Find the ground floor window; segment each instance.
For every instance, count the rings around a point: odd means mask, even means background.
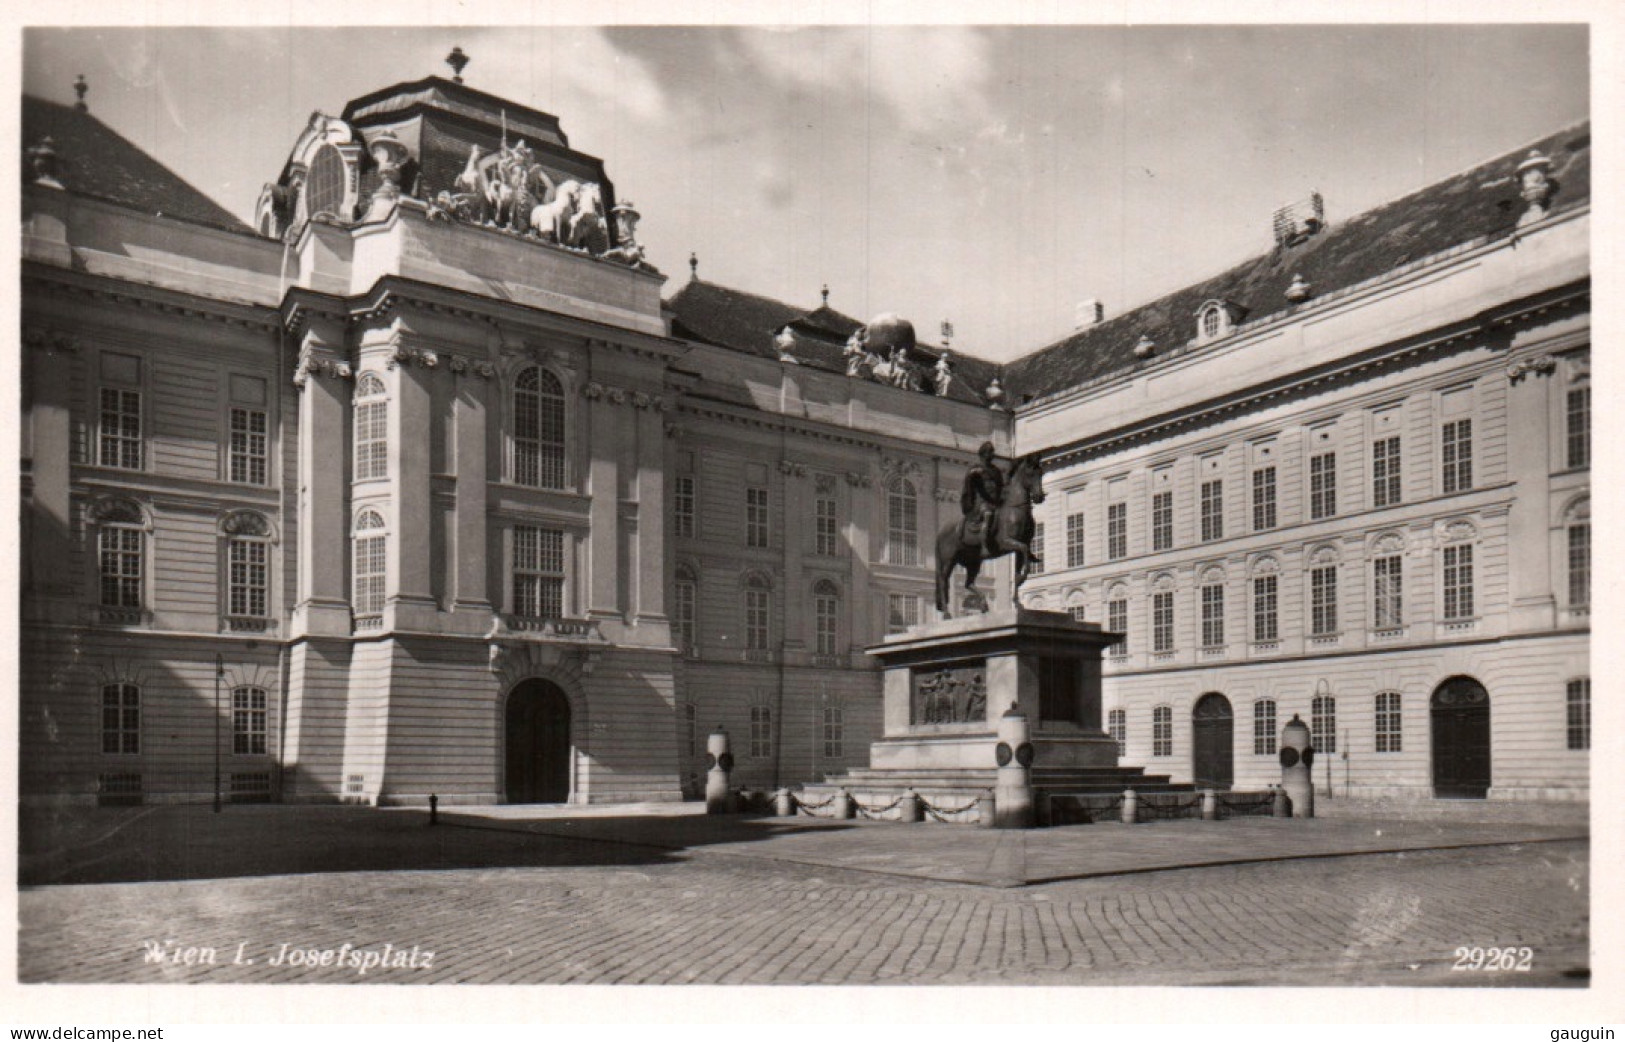
[[[1254,703],[1254,754],[1274,756],[1277,750],[1276,721],[1276,702],[1271,699],[1263,699]]]
[[[1163,757],[1172,755],[1172,712],[1170,706],[1158,706],[1153,709],[1153,756]]]
[[[266,735],[267,696],[264,689],[255,687],[243,687],[232,691],[233,719],[233,753],[246,755],[263,754],[267,752]]]
[[[1122,709],[1112,709],[1108,715],[1108,729],[1110,736],[1116,741],[1118,756],[1123,756],[1126,752],[1126,712]]]
[[[107,753],[134,754],[140,753],[141,692],[136,684],[121,683],[107,685],[102,688],[102,752]]]
[[[823,758],[829,760],[838,760],[844,758],[844,710],[838,707],[825,707],[822,712]]]
[[[1402,752],[1402,735],[1401,696],[1396,692],[1384,692],[1377,695],[1375,701],[1375,716],[1376,752]]]
[[[1329,754],[1336,752],[1336,717],[1335,698],[1328,695],[1314,697],[1312,705],[1311,736],[1312,747],[1319,753]]]
[[[772,709],[766,706],[752,706],[750,710],[750,756],[754,759],[766,759],[772,755]]]
[[[1571,750],[1589,750],[1591,743],[1591,705],[1589,676],[1568,681],[1566,688],[1567,730],[1567,748]]]

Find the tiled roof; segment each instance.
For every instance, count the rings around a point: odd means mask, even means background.
[[[1510,235],[1526,205],[1520,200],[1516,169],[1533,147],[1553,160],[1550,173],[1559,186],[1550,203],[1556,212],[1588,202],[1590,185],[1590,127],[1585,121],[1336,225],[1294,246],[1280,247],[1203,282],[1168,295],[1011,362],[1004,367],[1006,390],[1014,404],[1145,363],[1133,356],[1133,348],[1143,335],[1151,338],[1160,353],[1187,344],[1196,334],[1196,311],[1205,300],[1222,299],[1242,306],[1248,323],[1304,306],[1290,304],[1284,295],[1295,274],[1304,277],[1316,299],[1472,241]]]
[[[69,106],[25,95],[22,112],[22,144],[27,148],[51,136],[58,159],[58,179],[71,192],[114,202],[151,214],[214,226],[236,232],[251,232],[249,226],[91,114]]]
[[[864,323],[825,305],[809,311],[768,298],[693,278],[665,303],[672,317],[674,335],[765,358],[778,359],[775,335],[788,324],[796,336],[792,353],[800,364],[827,371],[845,374],[844,346],[848,337]],[[955,376],[947,397],[960,402],[983,404],[981,393],[998,371],[998,365],[955,352],[951,358]],[[914,361],[929,372],[941,350],[921,347],[914,352]]]

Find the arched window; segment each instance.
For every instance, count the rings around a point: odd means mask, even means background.
[[[232,702],[233,753],[241,755],[257,755],[267,753],[266,735],[267,731],[267,694],[263,688],[246,686],[233,689]]]
[[[221,524],[222,533],[227,537],[226,614],[231,628],[258,628],[269,615],[269,574],[270,526],[264,516],[252,511],[237,511],[228,515]]]
[[[674,616],[676,624],[676,637],[679,648],[686,657],[698,657],[699,637],[697,625],[697,579],[693,571],[686,565],[679,565],[676,574],[674,597]]]
[[[307,216],[312,217],[323,215],[341,219],[348,219],[344,204],[347,193],[348,170],[343,158],[337,147],[331,144],[324,144],[318,148],[312,160],[306,181],[305,196]]]
[[[766,651],[769,647],[771,588],[767,579],[759,574],[752,574],[747,580],[744,596],[746,651]]]
[[[1272,699],[1260,699],[1254,703],[1254,754],[1273,756],[1277,750],[1276,723],[1276,702]]]
[[[99,602],[102,608],[113,611],[138,611],[144,608],[145,570],[144,564],[146,519],[140,507],[130,500],[110,499],[97,504],[92,510],[92,519],[97,527]]]
[[[1117,752],[1120,757],[1126,754],[1126,711],[1121,708],[1109,710],[1108,717],[1108,732],[1110,736],[1117,743]]]
[[[884,557],[887,563],[912,566],[918,564],[918,500],[913,484],[905,478],[900,476],[894,478],[887,488],[887,534]]]
[[[1172,712],[1170,706],[1162,705],[1153,708],[1153,744],[1152,755],[1159,757],[1171,756],[1173,752],[1172,723]]]
[[[1375,696],[1375,743],[1377,752],[1402,752],[1402,732],[1401,695],[1397,692],[1389,691],[1380,693]]]
[[[522,485],[560,490],[565,484],[565,426],[563,389],[558,377],[542,367],[530,367],[520,373],[515,383],[513,410],[514,465],[513,470],[515,482]]]
[[[353,567],[353,590],[352,611],[358,617],[376,617],[382,613],[385,601],[387,565],[386,548],[386,527],[380,513],[368,509],[360,515],[355,524]]]
[[[376,373],[366,372],[359,378],[355,395],[354,424],[355,461],[353,478],[358,481],[380,479],[388,477],[387,447],[388,443],[388,400],[385,385]]]
[[[1220,328],[1220,309],[1216,307],[1210,307],[1203,311],[1201,322],[1203,338],[1211,338],[1218,335]]]
[[[1311,726],[1311,745],[1318,753],[1325,754],[1335,753],[1337,748],[1336,729],[1336,698],[1330,695],[1316,695],[1312,701]]]
[[[115,683],[102,686],[102,752],[112,754],[138,754],[140,750],[141,694],[139,687],[132,683]]]
[[[839,607],[839,590],[834,582],[824,579],[814,585],[815,654],[829,656],[837,654]]]
[[[823,759],[828,760],[839,760],[844,758],[844,709],[837,706],[825,706],[822,711],[823,739]]]

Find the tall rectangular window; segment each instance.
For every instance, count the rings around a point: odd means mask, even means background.
[[[267,555],[268,545],[263,541],[244,539],[232,539],[228,545],[228,615],[249,618],[263,618],[267,616]]]
[[[1444,619],[1463,619],[1473,616],[1474,597],[1473,548],[1468,544],[1445,546],[1442,553],[1444,608]]]
[[[387,477],[387,421],[388,403],[384,400],[371,401],[357,401],[355,408],[355,480],[381,479]]]
[[[910,566],[918,565],[918,500],[913,484],[905,479],[897,478],[887,490],[887,526],[884,559],[889,563]]]
[[[693,538],[696,530],[696,478],[692,475],[678,475],[675,480],[674,527],[674,535],[678,538]]]
[[[766,588],[748,588],[745,592],[745,617],[746,649],[752,651],[766,651],[769,647],[770,593]]]
[[[1128,654],[1128,603],[1126,599],[1118,598],[1108,601],[1107,610],[1108,619],[1107,624],[1108,631],[1121,635],[1117,642],[1110,646],[1110,654],[1121,656]]]
[[[683,704],[683,720],[686,755],[691,758],[699,757],[700,747],[698,717],[698,706],[692,702]]]
[[[888,595],[888,611],[887,634],[902,633],[920,623],[920,599],[917,595],[909,594],[893,593]]]
[[[815,553],[821,556],[837,556],[839,547],[839,532],[836,500],[833,496],[821,495],[815,499]]]
[[[1068,568],[1077,568],[1085,565],[1085,516],[1081,511],[1067,515],[1066,522],[1066,558]]]
[[[1318,754],[1331,754],[1337,751],[1336,727],[1336,708],[1335,697],[1328,695],[1317,695],[1312,700],[1311,745]]]
[[[1585,607],[1589,605],[1590,582],[1590,530],[1589,521],[1573,523],[1567,526],[1568,604],[1572,607]]]
[[[267,695],[264,689],[256,687],[236,688],[232,694],[233,753],[241,755],[257,755],[267,753]]]
[[[143,533],[140,529],[106,526],[99,530],[100,602],[102,606],[116,608],[141,608],[143,604]]]
[[[1169,491],[1154,493],[1152,500],[1151,518],[1152,532],[1152,551],[1163,551],[1173,548],[1173,493]]]
[[[1222,478],[1202,483],[1200,491],[1200,521],[1201,537],[1204,542],[1223,538],[1223,487]]]
[[[839,609],[839,599],[832,586],[821,583],[814,591],[815,654],[823,656],[833,656],[837,653]]]
[[[1044,522],[1036,522],[1030,545],[1036,556],[1032,559],[1029,570],[1029,576],[1038,575],[1044,573],[1044,560],[1046,533]]]
[[[769,544],[769,490],[764,487],[746,487],[746,545],[752,548],[767,548]]]
[[[1402,559],[1398,554],[1375,558],[1373,564],[1374,583],[1373,588],[1373,600],[1374,604],[1373,623],[1376,629],[1398,628],[1403,625]]]
[[[1310,575],[1311,609],[1311,635],[1329,635],[1338,632],[1338,606],[1337,567],[1333,565],[1312,568]]]
[[[1167,652],[1174,649],[1174,593],[1169,591],[1154,593],[1152,599],[1153,629],[1153,652]]]
[[[844,710],[839,707],[824,707],[822,713],[823,759],[828,760],[839,760],[844,758]]]
[[[1278,626],[1278,577],[1274,575],[1255,576],[1252,582],[1253,593],[1254,641],[1271,642],[1279,639]]]
[[[136,754],[140,752],[140,690],[135,684],[115,683],[102,687],[102,753],[123,754]]]
[[[563,596],[564,586],[564,548],[562,531],[528,526],[515,526],[513,533],[514,552],[513,581],[514,614],[532,618],[561,618],[564,614]]]
[[[1312,456],[1310,460],[1310,516],[1313,521],[1334,516],[1337,510],[1336,489],[1336,456],[1333,451]]]
[[[1107,514],[1108,536],[1108,559],[1117,560],[1127,557],[1127,527],[1126,502],[1108,504]]]
[[[1396,435],[1375,440],[1372,445],[1372,497],[1373,507],[1379,508],[1397,505],[1401,500],[1401,484],[1400,437]]]
[[[1589,676],[1568,681],[1566,687],[1567,749],[1572,750],[1588,750],[1591,746],[1591,701]]]
[[[1252,497],[1253,531],[1262,531],[1277,527],[1276,469],[1273,465],[1255,469],[1252,473]]]
[[[750,707],[750,756],[754,759],[766,759],[772,756],[773,735],[772,726],[772,709],[767,706],[757,705]]]
[[[1224,645],[1224,587],[1220,584],[1215,583],[1201,586],[1201,611],[1202,645],[1209,647]]]
[[[1153,708],[1153,756],[1162,757],[1173,756],[1172,720],[1172,711],[1170,706],[1158,706]]]
[[[141,395],[138,391],[103,387],[100,392],[100,465],[105,466],[139,470],[143,465],[143,443],[141,433]]]
[[[268,433],[267,414],[260,410],[233,407],[230,411],[229,454],[229,477],[232,482],[259,485],[265,485],[267,477]]]
[[[1377,752],[1402,752],[1402,731],[1401,698],[1399,692],[1382,692],[1375,697],[1375,736]]]
[[[385,604],[387,559],[386,552],[386,535],[357,536],[354,545],[353,581],[353,612],[359,616],[369,616],[381,614]]]
[[[1469,490],[1472,486],[1472,419],[1461,419],[1447,422],[1442,427],[1443,492],[1448,493]]]
[[[677,637],[680,648],[684,654],[691,657],[696,654],[698,647],[697,622],[697,582],[691,578],[679,576],[675,584],[675,614],[677,626]]]
[[[1566,396],[1566,463],[1569,468],[1589,467],[1591,444],[1590,431],[1590,404],[1591,398],[1589,385],[1569,389]]]
[[[1108,714],[1108,734],[1116,743],[1119,758],[1126,754],[1126,712],[1123,708],[1111,709]]]
[[[1262,699],[1254,703],[1254,755],[1274,756],[1277,751],[1276,712],[1276,702],[1272,699]]]

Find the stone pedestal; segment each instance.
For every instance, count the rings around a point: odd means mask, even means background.
[[[1117,745],[1101,728],[1101,654],[1117,638],[1096,624],[1075,621],[1065,613],[1013,609],[929,623],[892,636],[866,651],[881,660],[884,671],[884,738],[871,745],[871,769],[920,772],[995,768],[998,722],[1009,710],[1018,710],[1028,721],[1036,770],[1067,768],[1110,768],[1118,766]]]

